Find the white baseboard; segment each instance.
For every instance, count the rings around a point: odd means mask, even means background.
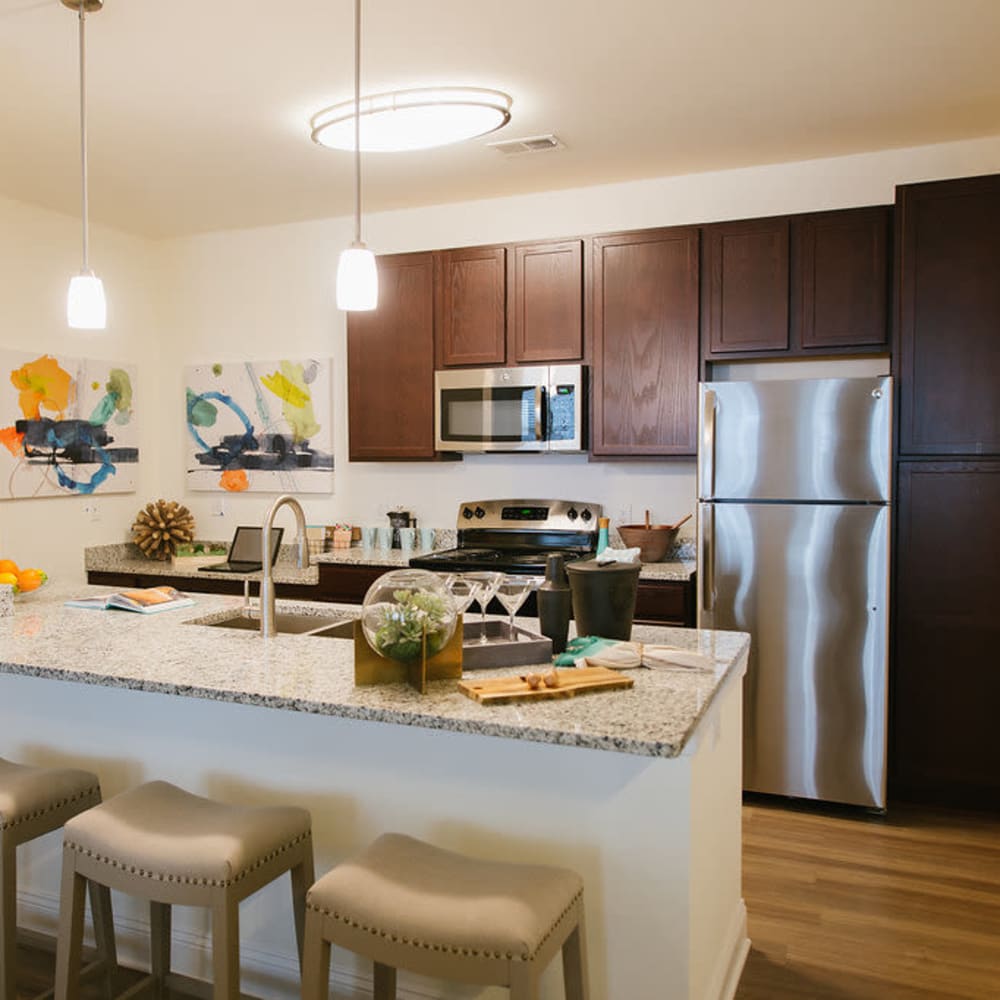
[[[734,912],[724,939],[725,943],[721,953],[729,959],[718,964],[706,994],[706,1000],[733,1000],[750,950],[751,943],[748,936],[747,915],[745,901],[741,898]]]
[[[300,976],[297,956],[241,945],[240,954],[242,991],[263,1000],[300,1000]],[[148,922],[115,915],[114,922],[120,963],[132,968],[148,971],[148,944],[150,928]],[[57,895],[20,890],[18,894],[19,924],[25,928],[54,937],[57,933],[59,901]],[[210,966],[211,942],[207,935],[192,933],[176,926],[172,931],[172,966],[183,973]],[[357,975],[334,964],[330,982],[337,1000],[369,1000],[373,994],[373,979],[371,975]],[[441,993],[403,982],[405,974],[401,973],[397,991],[400,1000],[438,1000]],[[85,925],[85,941],[93,945],[89,919]]]

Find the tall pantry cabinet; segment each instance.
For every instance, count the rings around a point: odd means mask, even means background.
[[[890,794],[895,798],[997,808],[1000,804],[1000,418],[1000,175],[902,186],[897,189],[897,318],[898,398],[896,574]]]

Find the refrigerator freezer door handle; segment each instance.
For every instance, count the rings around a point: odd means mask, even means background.
[[[702,613],[709,614],[714,611],[715,603],[714,562],[714,506],[710,504],[701,504],[699,515],[699,527],[701,546],[698,577],[700,594],[700,608]],[[698,627],[712,627],[709,622]]]
[[[711,498],[715,496],[714,479],[716,415],[717,399],[717,393],[710,389],[704,388],[702,394],[701,444],[699,466],[701,480],[699,484],[699,495],[703,498]]]

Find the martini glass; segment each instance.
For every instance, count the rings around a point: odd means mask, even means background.
[[[459,574],[451,574],[446,578],[445,583],[451,595],[457,613],[463,615],[477,598],[479,591],[479,584],[475,581],[467,579]]]
[[[482,616],[481,635],[479,640],[480,644],[486,644],[488,640],[486,632],[486,608],[495,595],[500,584],[504,578],[504,574],[497,572],[474,572],[462,574],[462,579],[473,582],[478,588],[477,593],[473,600],[480,604]]]
[[[508,575],[503,578],[496,591],[496,596],[509,614],[508,629],[508,638],[514,640],[514,618],[516,613],[524,603],[532,588],[532,581],[530,577]]]

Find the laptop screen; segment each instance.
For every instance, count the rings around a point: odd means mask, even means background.
[[[263,564],[262,553],[262,528],[258,527],[240,526],[236,528],[227,559],[228,562],[246,562]],[[275,562],[278,554],[283,534],[283,528],[273,527],[271,534],[272,549],[271,556],[271,566]]]

